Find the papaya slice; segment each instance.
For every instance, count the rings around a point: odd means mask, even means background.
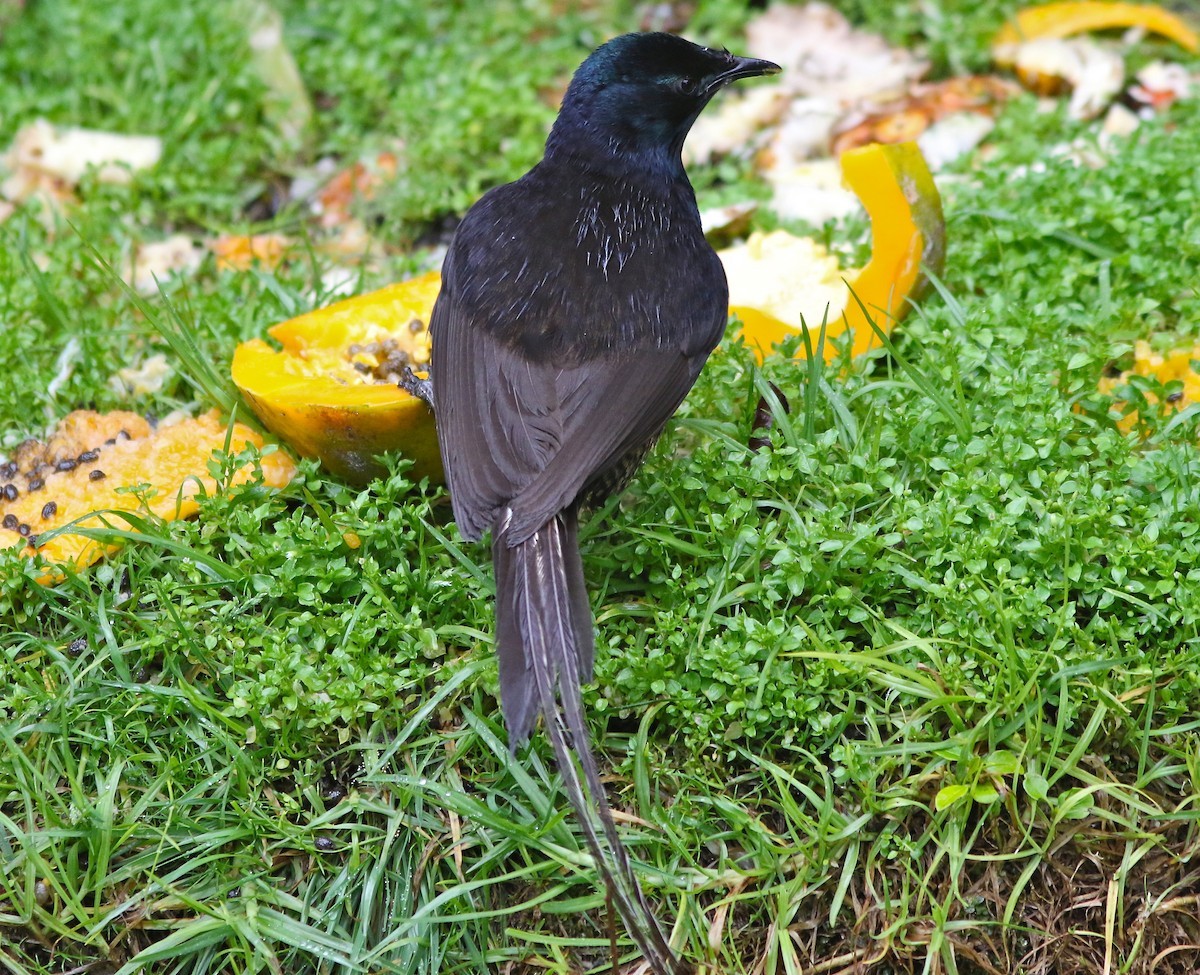
[[[0,468],[0,545],[22,544],[27,555],[39,553],[52,563],[87,566],[117,548],[69,530],[46,539],[41,537],[74,521],[82,529],[110,527],[126,530],[131,526],[113,512],[128,511],[170,520],[190,517],[199,511],[198,494],[215,494],[219,488],[207,465],[214,451],[225,449],[228,435],[230,452],[239,453],[249,444],[262,448],[264,442],[258,434],[237,422],[230,431],[215,409],[198,417],[154,426],[137,413],[118,411],[104,413],[82,410],[66,415],[46,441],[26,440]],[[295,462],[281,450],[261,457],[263,483],[274,488],[284,487],[296,472]],[[243,467],[231,478],[234,484],[248,480],[252,471]],[[57,579],[53,571],[40,579],[45,584]]]
[[[999,64],[1010,65],[1016,46],[1024,41],[1043,38],[1062,38],[1089,31],[1117,28],[1140,27],[1173,40],[1190,52],[1200,50],[1200,41],[1195,30],[1177,16],[1155,4],[1136,4],[1093,0],[1093,2],[1063,2],[1023,8],[997,33],[992,42],[994,54]]]
[[[872,144],[847,151],[840,156],[844,181],[863,203],[872,224],[872,246],[870,262],[848,283],[843,310],[829,316],[825,330],[824,358],[832,359],[837,351],[830,339],[849,331],[853,337],[850,353],[856,357],[882,344],[871,323],[887,335],[928,286],[925,267],[939,275],[944,267],[946,238],[940,195],[916,142],[893,144]],[[762,357],[774,345],[804,329],[798,317],[768,297],[767,301],[735,305],[729,310],[741,321],[744,340]],[[805,318],[814,349],[817,345],[821,319],[818,307],[816,320]]]
[[[305,456],[317,458],[331,473],[360,486],[386,472],[376,458],[383,452],[397,450],[414,460],[414,476],[441,480],[442,470],[432,413],[426,405],[395,384],[405,365],[421,371],[429,361],[428,321],[440,286],[440,274],[431,273],[336,303],[273,326],[267,333],[283,347],[278,350],[259,338],[243,343],[235,350],[231,376],[249,405],[268,429]]]

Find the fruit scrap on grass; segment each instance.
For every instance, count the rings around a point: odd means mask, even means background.
[[[1192,53],[1200,49],[1200,37],[1181,19],[1158,5],[1092,2],[1056,3],[1022,9],[993,39],[992,52],[997,65],[1014,70],[1023,85],[1041,96],[1053,96],[1071,89],[1070,117],[1085,120],[1097,116],[1120,90],[1125,79],[1125,61],[1120,51],[1074,35],[1097,30],[1135,27],[1164,36]]]
[[[319,190],[313,203],[313,210],[317,215],[320,226],[327,228],[337,228],[353,219],[353,208],[360,201],[370,201],[389,183],[395,179],[401,163],[395,152],[383,151],[372,157],[365,157],[338,172]]]
[[[429,362],[428,322],[440,285],[440,274],[431,272],[420,277],[330,305],[272,327],[267,333],[283,347],[278,351],[260,338],[243,343],[235,351],[231,376],[254,412],[272,432],[305,456],[318,458],[328,470],[357,485],[386,472],[376,456],[395,450],[414,460],[414,476],[441,479],[440,456],[431,412],[426,405],[395,385],[406,366],[422,372]]]
[[[224,235],[207,243],[215,256],[217,269],[221,271],[246,271],[257,263],[266,268],[275,268],[280,264],[287,252],[296,245],[290,238],[278,233],[266,233],[251,235]]]
[[[1023,8],[993,38],[993,53],[999,63],[1005,64],[1012,45],[1040,38],[1062,38],[1085,32],[1117,28],[1139,27],[1171,39],[1192,53],[1200,49],[1200,38],[1183,20],[1158,5],[1102,2],[1063,2]]]
[[[916,140],[936,125],[965,114],[990,121],[1003,103],[1011,97],[1017,89],[1015,85],[993,76],[967,76],[931,83],[913,85],[901,95],[878,103],[869,103],[848,114],[835,125],[832,143],[833,154],[838,155],[850,149],[876,142],[891,143]],[[980,130],[984,135],[992,129],[989,125]]]
[[[203,251],[193,240],[190,235],[178,233],[161,240],[144,243],[136,246],[129,271],[124,280],[142,295],[157,294],[161,283],[165,283],[171,276],[191,274],[199,267],[203,258]]]
[[[767,232],[755,231],[745,241],[718,251],[729,282],[731,307],[742,320],[744,336],[747,323],[757,324],[758,319],[754,311],[767,312],[780,322],[798,324],[803,316],[815,339],[823,320],[831,324],[837,320],[848,296],[844,279],[858,272],[840,267],[837,257],[820,242],[808,237],[800,237],[783,230]]]
[[[130,182],[135,171],[155,166],[162,154],[162,140],[155,136],[127,135],[74,127],[58,127],[43,119],[36,119],[18,130],[10,147],[0,162],[8,177],[0,185],[0,196],[13,203],[20,203],[37,195],[54,204],[71,201],[73,190],[90,167],[100,182],[121,184]]]
[[[803,302],[792,289],[767,289],[755,275],[748,289],[738,279],[747,274],[754,275],[754,262],[729,251],[720,252],[729,270],[731,294],[760,296],[734,300],[731,312],[742,321],[742,336],[761,358],[774,345],[807,329],[815,350],[823,317],[826,321],[824,355],[829,360],[838,353],[832,339],[848,331],[852,336],[850,351],[854,357],[882,344],[871,323],[886,335],[911,308],[911,301],[919,297],[927,282],[925,269],[940,275],[945,259],[945,224],[938,190],[915,142],[890,145],[875,144],[847,151],[842,157],[843,178],[860,199],[872,222],[872,249],[870,263],[841,289],[839,303],[825,311],[827,288],[818,294],[800,321]],[[773,266],[767,276],[793,282],[797,267],[788,278]]]
[[[1150,343],[1140,339],[1135,344],[1133,367],[1116,377],[1103,378],[1099,383],[1100,392],[1114,396],[1119,386],[1127,385],[1132,376],[1152,377],[1162,383],[1180,382],[1181,387],[1166,397],[1165,409],[1174,412],[1200,402],[1200,375],[1193,364],[1200,361],[1200,345],[1159,353],[1152,350]],[[1137,423],[1138,415],[1135,410],[1119,419],[1119,425],[1127,431]],[[1158,399],[1153,393],[1147,392],[1143,395],[1150,404],[1158,404]],[[1114,412],[1122,412],[1121,402],[1114,402]]]
[[[207,466],[214,452],[225,449],[228,434],[230,454],[237,454],[251,444],[262,449],[263,438],[238,422],[230,432],[215,409],[201,416],[153,426],[138,413],[115,411],[106,414],[81,409],[66,416],[46,441],[30,440],[20,445],[0,468],[0,539],[5,545],[22,544],[30,557],[36,552],[52,563],[86,566],[118,546],[94,540],[69,529],[44,540],[42,536],[69,523],[81,529],[111,528],[128,531],[132,526],[116,512],[124,511],[168,520],[191,517],[199,511],[198,494],[215,494],[219,488]],[[277,488],[285,486],[296,472],[295,464],[285,452],[277,451],[261,456],[263,484]],[[250,464],[236,471],[228,484],[240,484],[254,475]],[[54,581],[55,574],[43,575],[42,582]]]

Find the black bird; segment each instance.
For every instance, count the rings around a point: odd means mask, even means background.
[[[450,246],[432,319],[431,397],[455,517],[461,534],[472,541],[492,531],[501,703],[512,749],[526,740],[540,711],[566,785],[605,883],[634,939],[657,974],[683,972],[641,893],[615,829],[590,748],[579,687],[592,676],[593,620],[577,540],[578,510],[623,488],[693,384],[727,322],[728,288],[721,263],[703,236],[695,198],[680,157],[689,128],[715,93],[733,80],[778,72],[778,65],[701,47],[670,34],[622,35],[595,50],[574,74],[541,160],[521,180],[490,190],[469,210]],[[595,830],[598,817],[608,849]]]

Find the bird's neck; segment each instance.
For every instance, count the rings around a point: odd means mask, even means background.
[[[659,133],[640,131],[631,127],[621,128],[609,125],[594,125],[591,119],[559,116],[546,143],[545,162],[552,166],[569,166],[594,175],[618,180],[642,187],[648,191],[673,192],[685,186],[690,194],[690,185],[681,158],[684,133],[676,138]]]

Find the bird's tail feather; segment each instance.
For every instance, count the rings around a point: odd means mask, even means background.
[[[511,748],[513,752],[529,738],[541,704],[537,683],[532,672],[533,657],[526,649],[523,618],[527,604],[524,566],[527,560],[524,546],[509,547],[502,522],[493,536],[493,563],[496,582],[496,642],[501,690],[501,700]],[[578,520],[576,511],[572,508],[562,511],[552,523],[558,525],[568,595],[571,641],[556,645],[564,655],[572,646],[580,682],[586,682],[592,679],[594,651],[593,622],[578,545]]]
[[[580,685],[590,675],[592,656],[591,613],[586,599],[576,537],[575,511],[568,510],[555,517],[527,540],[509,549],[500,530],[494,543],[498,590],[508,596],[507,605],[498,604],[497,641],[501,655],[502,700],[510,733],[527,731],[533,720],[535,703],[541,710],[567,792],[603,880],[630,933],[656,975],[679,975],[686,970],[672,951],[637,882],[625,849],[618,835],[591,749],[583,712]]]

